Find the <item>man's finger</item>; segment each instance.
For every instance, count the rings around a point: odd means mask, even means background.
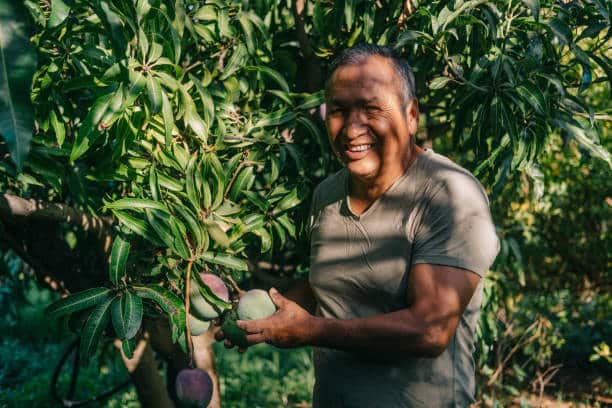
[[[250,320],[252,321],[244,320],[237,320],[236,322],[237,326],[248,333],[258,333],[263,331],[263,327],[266,319],[262,319],[258,320]]]
[[[283,296],[273,287],[269,290],[269,294],[273,302],[279,309],[284,308],[288,300]]]
[[[251,345],[262,343],[266,341],[265,336],[261,333],[257,333],[255,334],[250,334],[246,336],[247,342]]]

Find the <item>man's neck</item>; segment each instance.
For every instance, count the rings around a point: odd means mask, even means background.
[[[406,157],[402,164],[394,171],[390,172],[383,178],[376,176],[369,178],[350,177],[349,184],[349,196],[351,200],[351,209],[358,215],[365,211],[372,203],[386,192],[393,184],[397,180],[404,175],[407,170],[424,150],[415,145],[414,149]]]

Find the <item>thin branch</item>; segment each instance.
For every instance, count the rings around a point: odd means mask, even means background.
[[[191,271],[193,263],[193,260],[190,260],[188,264],[186,273],[185,294],[185,300],[186,332],[186,338],[189,349],[189,367],[192,368],[194,367],[193,357],[194,355],[193,345],[189,321],[190,303],[190,289]]]

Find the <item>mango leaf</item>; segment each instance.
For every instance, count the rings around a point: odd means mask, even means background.
[[[51,5],[51,13],[47,25],[48,28],[53,28],[61,24],[67,17],[70,11],[70,7],[65,4],[63,0],[52,0]]]
[[[113,326],[118,337],[122,339],[131,339],[136,335],[142,323],[143,311],[143,306],[141,298],[133,294],[129,291],[125,291],[121,296],[114,299],[111,308],[111,313]]]
[[[523,4],[524,4],[529,8],[534,19],[537,23],[539,20],[540,4],[540,0],[522,0]]]
[[[533,84],[528,82],[526,82],[517,87],[516,90],[523,100],[527,101],[538,114],[542,115],[546,115],[546,102],[544,97],[539,88]]]
[[[80,350],[80,357],[83,361],[87,361],[93,352],[94,352],[103,331],[107,324],[110,317],[110,306],[113,301],[113,298],[108,298],[99,304],[93,311],[86,322],[81,333]]]
[[[222,81],[228,78],[234,74],[238,70],[246,65],[245,63],[248,58],[247,48],[242,43],[237,46],[229,59],[227,64],[224,68],[223,73],[219,79]]]
[[[160,286],[155,285],[151,286],[133,286],[132,288],[140,298],[153,300],[168,316],[172,324],[172,335],[173,341],[177,341],[180,334],[180,327],[184,328],[186,323],[186,319],[184,307],[182,300],[179,297],[169,290]]]
[[[126,241],[119,235],[117,235],[114,241],[111,252],[110,260],[109,273],[111,282],[116,286],[125,276],[126,264],[130,248],[130,243]]]
[[[70,161],[73,162],[85,153],[100,134],[100,130],[98,126],[106,112],[112,98],[112,97],[117,94],[112,92],[99,97],[89,111],[78,131],[70,156]]]
[[[29,152],[34,124],[33,114],[30,96],[32,77],[36,69],[37,63],[36,53],[29,40],[26,26],[27,18],[24,8],[20,3],[12,0],[0,0],[0,134],[6,142],[11,158],[20,171]]]
[[[123,225],[133,232],[139,235],[148,240],[155,245],[162,245],[162,242],[160,242],[155,233],[148,224],[144,221],[134,217],[122,211],[118,210],[112,210],[113,214],[120,222]]]
[[[126,357],[130,359],[132,358],[137,345],[137,343],[136,339],[123,339],[122,342],[122,350]]]
[[[197,284],[199,291],[208,303],[209,303],[214,307],[221,309],[222,311],[230,307],[231,307],[231,303],[225,301],[217,296],[211,289],[202,279],[199,273],[196,273],[192,275],[194,279],[193,283]]]
[[[592,155],[603,160],[612,168],[612,160],[610,152],[604,147],[596,141],[592,140],[587,134],[584,129],[581,128],[576,124],[557,118],[550,121],[556,126],[564,130],[584,148],[588,150]]]
[[[208,251],[202,254],[201,259],[207,262],[219,265],[224,266],[230,269],[240,271],[248,271],[248,266],[246,262],[234,256],[221,253],[216,253]]]
[[[45,311],[49,317],[57,317],[76,312],[96,305],[101,302],[106,301],[110,296],[112,292],[110,288],[98,287],[85,290],[71,295],[55,302],[48,306]]]
[[[115,210],[124,210],[128,209],[132,210],[153,209],[168,213],[169,211],[167,207],[162,203],[147,199],[136,198],[132,198],[126,197],[127,198],[122,198],[116,201],[105,204],[104,208]]]

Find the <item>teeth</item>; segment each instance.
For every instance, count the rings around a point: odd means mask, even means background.
[[[365,144],[361,145],[348,147],[348,150],[352,152],[359,152],[367,150],[373,145],[370,144]]]

